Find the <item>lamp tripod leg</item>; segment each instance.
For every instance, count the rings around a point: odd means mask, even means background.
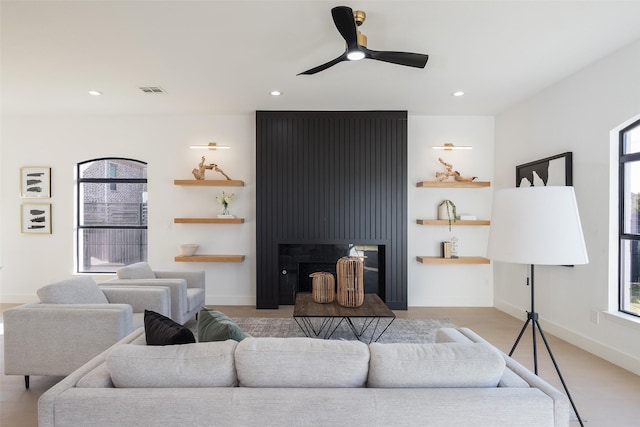
[[[523,326],[515,342],[508,355],[511,357],[513,354],[527,328],[531,319],[529,317]]]
[[[558,365],[553,354],[545,336],[539,323],[537,319],[534,320],[534,325],[539,331],[548,353],[550,357],[556,371],[561,382],[575,414],[581,427],[585,427],[569,391],[567,386],[561,373]]]

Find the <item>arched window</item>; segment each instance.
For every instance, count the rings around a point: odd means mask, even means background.
[[[136,262],[147,260],[147,166],[145,162],[121,158],[102,158],[77,163],[77,271],[81,273],[114,272],[121,266]]]
[[[640,119],[620,131],[619,144],[619,234],[619,310],[628,314],[640,316],[640,165]]]

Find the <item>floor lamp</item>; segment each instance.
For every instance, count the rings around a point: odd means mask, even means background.
[[[532,327],[534,366],[534,371],[537,376],[537,347],[536,330],[540,334],[580,425],[584,426],[538,320],[538,314],[535,310],[534,277],[534,265],[553,265],[566,266],[589,263],[573,186],[546,186],[544,187],[521,187],[495,191],[487,256],[495,261],[526,264],[530,265],[530,277],[531,311],[527,312],[527,319],[509,354],[512,355],[530,323]]]

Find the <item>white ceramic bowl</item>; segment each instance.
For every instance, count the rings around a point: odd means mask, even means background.
[[[178,246],[178,248],[181,256],[191,256],[195,254],[199,246],[198,244],[182,244]]]

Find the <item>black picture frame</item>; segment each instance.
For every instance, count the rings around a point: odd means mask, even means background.
[[[516,166],[516,187],[525,186],[528,182],[529,186],[573,186],[572,155],[572,151],[563,153]]]

